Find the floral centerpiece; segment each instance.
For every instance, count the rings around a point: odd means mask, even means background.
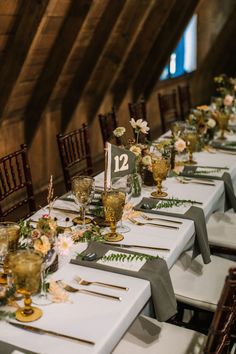
[[[187,120],[188,125],[195,126],[195,127],[199,136],[199,149],[200,149],[205,145],[203,144],[208,143],[209,140],[212,140],[216,131],[217,126],[217,122],[215,114],[212,111],[211,107],[206,105],[201,105],[203,106],[197,106],[196,109],[193,109]]]
[[[144,161],[144,166],[143,163],[143,157],[149,155],[149,145],[146,140],[146,137],[144,143],[140,142],[142,136],[146,136],[150,129],[146,120],[139,119],[135,121],[133,118],[130,121],[131,127],[133,128],[135,139],[130,139],[128,144],[125,145],[127,149],[128,149],[136,155],[136,162],[135,171],[130,177],[133,191],[132,196],[138,196],[141,194],[141,190],[142,180],[140,175],[142,172],[143,167],[147,166]],[[113,132],[114,135],[122,141],[124,141],[124,135],[127,130],[123,127],[117,127]]]

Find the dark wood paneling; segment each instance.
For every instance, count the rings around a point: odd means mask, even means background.
[[[75,40],[88,13],[91,4],[91,0],[82,0],[78,1],[73,1],[70,8],[67,16],[60,30],[57,38],[50,52],[48,60],[46,61],[44,69],[33,91],[31,99],[26,109],[25,116],[26,123],[25,124],[26,129],[25,132],[25,136],[27,144],[31,144],[33,138],[45,108],[48,102],[53,89],[63,68],[65,62],[73,46]]]
[[[114,26],[120,14],[125,3],[125,0],[114,0],[109,2],[97,26],[93,36],[91,45],[88,45],[81,62],[77,70],[74,78],[70,85],[65,98],[62,103],[62,131],[65,130],[70,119],[73,114],[78,102],[80,99],[86,84],[87,83],[98,60],[102,52]],[[78,50],[79,52],[79,45]]]
[[[155,0],[150,8],[149,13],[143,24],[127,57],[116,79],[111,88],[111,92],[113,95],[114,105],[118,108],[128,89],[131,85],[137,74],[140,68],[148,55],[149,51],[157,36],[161,30],[162,26],[171,10],[172,7],[176,0]]]
[[[32,43],[33,39],[46,8],[48,4],[49,0],[43,0],[39,2],[28,0],[22,2],[19,11],[18,22],[16,26],[16,31],[14,36],[8,44],[5,54],[2,58],[0,65],[0,117],[4,111],[9,98],[11,94],[17,79],[21,71],[30,47]]]

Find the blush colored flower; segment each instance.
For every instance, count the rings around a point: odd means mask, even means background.
[[[62,235],[59,235],[57,240],[56,247],[59,254],[60,255],[65,256],[63,255],[68,255],[74,243],[73,242],[72,238],[69,236],[64,234],[60,234]]]
[[[41,237],[41,235],[42,235],[40,230],[38,229],[34,229],[34,231],[33,229],[31,233],[31,237],[34,241],[35,240]]]
[[[226,95],[223,102],[225,106],[231,106],[233,102],[233,98],[234,100],[233,96],[229,95]]]
[[[150,155],[147,155],[142,158],[142,163],[144,166],[148,166],[152,164],[152,160]]]
[[[186,146],[186,142],[182,139],[178,139],[175,143],[174,146],[175,144],[175,148],[177,152],[183,152],[185,150]]]
[[[44,235],[41,236],[41,237],[35,240],[34,245],[34,249],[39,252],[45,255],[47,254],[51,247],[48,237]]]
[[[141,155],[141,151],[142,152],[140,147],[136,145],[132,145],[129,150],[135,154],[137,156]]]
[[[114,136],[119,137],[123,136],[126,131],[125,127],[117,127],[113,132]]]
[[[49,286],[49,292],[52,297],[52,301],[56,303],[58,303],[71,302],[69,296],[69,295],[63,288],[58,285],[55,281],[51,280]]]
[[[215,119],[209,118],[207,122],[207,126],[210,128],[214,128],[216,125],[216,121],[214,120]]]

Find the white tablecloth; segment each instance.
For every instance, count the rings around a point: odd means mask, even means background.
[[[47,335],[40,335],[31,333],[12,327],[4,322],[0,322],[0,339],[39,353],[52,354],[97,353],[110,353],[112,349],[144,306],[150,297],[150,287],[148,282],[140,279],[69,264],[54,274],[55,278],[71,282],[75,273],[88,280],[96,280],[128,286],[130,291],[126,292],[102,288],[93,285],[88,288],[122,296],[121,302],[103,299],[82,294],[72,294],[71,299],[74,303],[56,304],[43,307],[44,314],[42,318],[32,325],[92,340],[96,342],[96,346],[91,346],[57,338]],[[125,238],[121,243],[166,247],[170,248],[170,252],[139,250],[143,252],[159,255],[164,258],[170,268],[185,248],[193,241],[194,231],[193,221],[180,219],[183,223],[178,230],[169,230],[148,226],[137,226],[128,221],[124,223],[132,229],[129,233],[124,234]],[[213,211],[222,209],[224,205],[224,186],[222,181],[215,181],[216,186],[205,186],[194,184],[181,184],[174,178],[169,178],[162,185],[167,188],[168,196],[199,201],[203,203],[202,207],[207,219]],[[211,166],[224,166],[228,167],[236,188],[236,155],[220,153],[215,154],[206,152],[195,153],[194,157],[200,165]],[[144,196],[149,197],[153,187],[144,187],[142,197],[133,199],[132,203],[137,204]],[[103,174],[97,177],[97,184],[102,186]],[[86,246],[79,245],[80,250]],[[58,217],[61,212],[56,212]],[[144,223],[145,220],[138,219]]]

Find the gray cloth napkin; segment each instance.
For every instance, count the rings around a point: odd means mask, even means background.
[[[0,341],[0,354],[10,354],[15,350],[17,350],[25,354],[36,354],[38,353],[34,352],[27,350],[23,348],[18,347],[14,345],[4,342]]]
[[[185,166],[183,172],[182,170],[181,176],[199,178],[203,179],[206,178],[206,179],[221,180],[224,182],[225,194],[225,210],[227,210],[233,208],[236,213],[236,197],[234,193],[234,190],[232,180],[230,175],[228,172],[224,172],[222,176],[220,177],[209,175],[203,174],[205,175],[199,174],[195,174],[195,172],[197,168],[197,166]]]
[[[95,261],[90,261],[82,260],[80,256],[75,259],[71,259],[71,263],[84,266],[103,270],[126,275],[143,279],[150,281],[151,287],[152,299],[155,311],[156,318],[160,321],[165,321],[175,315],[177,311],[177,306],[175,297],[169,273],[166,262],[160,258],[155,259],[146,261],[142,268],[137,272],[132,271],[128,270],[111,267],[107,265],[99,264]],[[133,252],[122,249],[122,251],[114,246],[107,245],[97,242],[91,242],[86,250],[82,254],[86,255],[86,254],[91,252],[96,253],[98,257],[102,257],[107,252],[110,250],[118,251],[123,253],[132,254]]]
[[[191,206],[189,210],[185,214],[181,214],[162,211],[159,209],[153,209],[158,201],[158,199],[143,198],[139,204],[134,207],[135,210],[162,215],[173,216],[180,218],[194,220],[195,230],[196,234],[193,247],[193,253],[192,257],[193,259],[200,254],[202,255],[203,261],[206,264],[211,262],[210,255],[210,250],[208,240],[207,230],[206,226],[206,222],[203,210],[200,208],[195,206]]]

